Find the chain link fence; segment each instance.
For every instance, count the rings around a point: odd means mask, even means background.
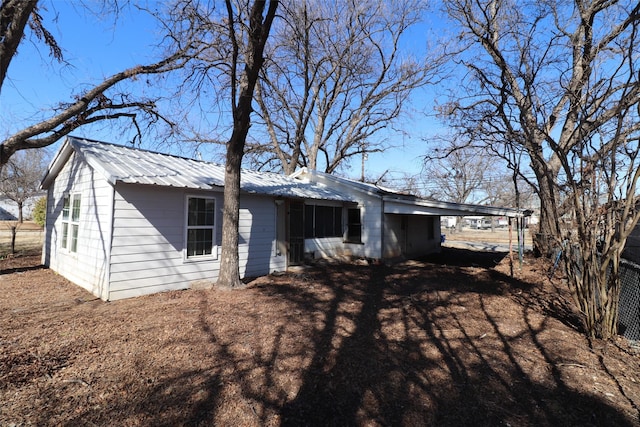
[[[618,325],[619,333],[629,340],[637,341],[640,340],[640,265],[622,258],[620,265],[620,283],[619,314]]]

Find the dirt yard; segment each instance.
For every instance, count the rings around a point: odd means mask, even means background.
[[[582,335],[559,276],[551,282],[545,278],[546,265],[528,259],[523,271],[511,279],[505,255],[446,249],[440,256],[388,266],[357,263],[346,265],[319,264],[300,273],[268,276],[249,282],[243,291],[188,290],[105,303],[38,265],[38,256],[23,256],[0,260],[0,426],[85,426],[104,425],[137,426],[211,425],[244,426],[355,425],[618,426],[640,425],[640,353],[625,340],[589,343]]]

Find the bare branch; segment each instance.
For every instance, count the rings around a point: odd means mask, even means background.
[[[637,65],[640,18],[640,5],[634,1],[570,2],[527,2],[520,4],[504,0],[481,2],[470,0],[454,0],[446,3],[447,13],[463,30],[461,46],[453,53],[456,63],[464,67],[469,77],[452,95],[452,100],[442,112],[462,136],[470,138],[475,146],[483,146],[505,160],[515,159],[514,155],[525,157],[536,178],[533,183],[541,203],[540,238],[536,242],[542,250],[544,241],[566,244],[564,252],[566,271],[580,310],[584,314],[585,326],[591,336],[608,338],[615,332],[618,283],[618,262],[627,237],[638,221],[637,166],[640,115],[637,106],[640,101],[640,75]],[[522,166],[515,162],[513,171]]]
[[[0,91],[6,76],[9,66],[16,53],[24,34],[24,30],[30,17],[36,8],[37,0],[3,0],[0,6]]]
[[[187,53],[190,49],[183,49],[154,64],[137,66],[115,74],[111,76],[78,97],[72,103],[61,106],[61,111],[49,118],[25,128],[6,138],[0,145],[0,165],[5,164],[14,153],[19,150],[44,147],[52,144],[64,136],[81,126],[98,120],[119,117],[131,117],[131,114],[106,114],[95,117],[96,112],[127,109],[134,110],[139,107],[147,113],[154,114],[154,104],[149,102],[127,102],[119,104],[112,103],[104,93],[122,81],[140,76],[164,73],[183,67],[185,62],[189,60]]]
[[[333,172],[352,156],[365,152],[375,152],[385,148],[383,139],[376,141],[375,136],[381,129],[390,127],[406,108],[405,101],[413,90],[428,83],[438,62],[423,63],[400,55],[400,42],[409,28],[421,19],[424,6],[410,0],[391,4],[380,1],[330,3],[308,0],[290,5],[284,12],[284,18],[276,28],[257,95],[261,123],[255,125],[268,136],[271,149],[261,150],[254,146],[250,154],[256,164],[272,164],[271,159],[277,158],[283,171],[289,174],[302,164],[314,169],[322,168],[327,172]]]

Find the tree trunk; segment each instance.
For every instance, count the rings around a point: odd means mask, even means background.
[[[20,201],[17,203],[18,207],[18,221],[21,225],[23,222],[23,203],[24,202]]]
[[[538,178],[539,186],[540,210],[539,228],[538,233],[533,236],[533,248],[535,256],[552,256],[558,244],[562,239],[557,215],[556,200],[554,188],[548,181],[546,177]]]
[[[31,15],[37,4],[37,0],[7,0],[2,2],[2,6],[0,9],[0,89],[1,89],[10,64],[17,50],[20,43],[24,37],[24,30]]]
[[[276,11],[278,0],[271,0],[268,10],[263,22],[262,15],[266,2],[256,0],[251,8],[250,17],[249,47],[245,66],[239,81],[235,81],[235,71],[232,80],[232,85],[239,83],[239,96],[236,103],[235,95],[233,101],[233,132],[227,145],[223,215],[222,247],[220,272],[217,284],[222,287],[229,287],[234,288],[243,286],[239,274],[239,261],[238,246],[241,164],[244,153],[246,138],[249,130],[253,96],[260,69],[264,61],[263,52]],[[237,66],[238,52],[238,46],[234,28],[230,27],[231,39],[235,51],[233,69]],[[226,1],[227,9],[232,16],[232,7],[230,1]],[[233,20],[229,19],[229,25],[233,26]]]
[[[15,254],[16,253],[15,248],[16,238],[17,230],[17,226],[13,225],[15,226],[11,226],[11,243],[10,248],[11,254]]]
[[[617,334],[617,324],[619,304],[620,285],[619,264],[619,256],[613,256],[618,259],[612,260],[610,269],[603,269],[601,260],[596,250],[588,254],[582,255],[577,244],[567,246],[564,253],[565,270],[574,299],[581,313],[586,334],[591,338],[609,340]]]
[[[240,137],[241,129],[239,133],[234,130],[233,134],[227,148],[225,176],[222,240],[222,247],[220,273],[217,284],[221,286],[234,288],[242,285],[239,275],[239,260],[238,247],[240,180],[241,165],[245,139]],[[248,126],[244,132],[245,136],[248,131]]]

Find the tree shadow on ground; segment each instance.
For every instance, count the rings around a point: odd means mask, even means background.
[[[38,265],[36,266],[29,266],[19,267],[0,269],[0,275],[7,275],[17,273],[23,273],[29,271],[39,270],[47,268],[46,266],[42,265]]]
[[[49,386],[42,388],[39,396],[35,397],[34,402],[40,404],[35,425],[78,426],[113,425],[185,426],[208,425],[215,414],[217,399],[221,387],[218,375],[209,372],[184,370],[174,376],[159,378],[119,378],[109,399],[103,398],[92,393],[92,383],[78,379],[69,380],[61,385]],[[127,384],[137,382],[146,382],[143,393],[139,384],[131,385],[138,392],[134,394],[127,393]],[[78,388],[87,392],[70,402],[66,395],[78,396],[74,391]],[[77,407],[75,411],[62,413],[55,408],[72,408]]]
[[[334,289],[334,297],[325,309],[324,328],[315,332],[312,359],[302,378],[302,384],[295,398],[285,403],[280,412],[283,425],[359,425],[371,423],[381,425],[634,425],[604,400],[575,392],[565,385],[556,368],[551,374],[539,376],[521,362],[522,350],[515,348],[514,340],[528,340],[528,351],[554,365],[549,349],[536,338],[546,328],[528,323],[528,308],[523,308],[520,320],[528,325],[519,337],[507,336],[494,313],[482,305],[484,300],[502,292],[508,284],[495,284],[493,278],[481,279],[464,273],[466,267],[492,264],[496,260],[494,253],[454,258],[456,267],[447,278],[439,268],[439,277],[430,277],[422,271],[413,271],[411,280],[401,281],[409,272],[374,266],[358,267],[346,266],[328,270],[318,268],[314,277]],[[280,288],[284,294],[309,310],[317,309],[317,304],[305,298],[298,298],[293,290]],[[481,306],[482,319],[466,319],[470,311],[463,309],[474,298]],[[492,339],[479,334],[473,322],[482,322]],[[358,310],[345,311],[340,307],[356,305]],[[531,288],[528,283],[516,283],[519,289]],[[351,331],[345,333],[344,323],[352,325]],[[446,258],[447,265],[452,265],[451,259]]]
[[[419,260],[439,265],[446,265],[462,267],[468,267],[473,266],[490,269],[494,267],[498,264],[508,255],[506,252],[488,251],[478,251],[455,248],[442,248],[441,252],[432,254],[421,258]]]
[[[467,250],[454,248],[443,248],[443,252],[420,259],[425,262],[440,266],[446,265],[458,267],[474,267],[486,269],[487,273],[484,281],[474,280],[467,282],[471,289],[481,291],[485,294],[490,289],[499,293],[508,293],[512,295],[513,299],[523,306],[534,308],[547,315],[557,319],[567,326],[579,332],[584,332],[580,317],[575,311],[571,302],[567,296],[566,289],[561,289],[556,278],[549,280],[550,287],[542,287],[537,284],[533,284],[496,270],[496,266],[508,258],[508,253],[500,252]],[[514,270],[518,270],[514,265]]]
[[[64,336],[51,338],[48,352],[33,353],[29,348],[12,360],[0,358],[11,365],[3,371],[17,375],[30,368],[29,383],[38,383],[32,405],[38,412],[24,424],[45,425],[352,425],[535,426],[574,425],[629,426],[639,424],[596,393],[582,393],[568,383],[562,369],[576,369],[574,361],[556,332],[579,335],[567,326],[568,308],[555,302],[551,290],[492,270],[502,255],[455,251],[428,258],[391,265],[318,264],[300,273],[269,277],[232,294],[224,304],[218,304],[220,293],[207,291],[185,293],[190,304],[177,303],[169,296],[151,296],[168,315],[167,321],[154,323],[144,319],[128,328],[117,328],[119,310],[128,312],[127,323],[147,314],[144,300],[116,303],[109,309],[81,317],[68,306],[57,314]],[[108,351],[93,346],[91,334],[78,335],[90,327],[76,324],[98,317],[97,327],[115,326],[113,340],[135,339],[136,346],[111,346]],[[97,359],[89,373],[74,365],[74,353]],[[184,323],[173,330],[172,309],[180,311]],[[113,369],[113,359],[127,365],[128,375]],[[632,395],[627,396],[620,385],[621,394],[637,409]],[[602,374],[612,376],[601,358]],[[183,351],[186,356],[172,358],[172,352]],[[150,362],[149,351],[160,353]]]
[[[47,267],[41,264],[41,256],[39,250],[34,250],[32,251],[21,251],[20,253],[6,256],[6,259],[0,252],[0,275],[6,275],[42,269]]]

